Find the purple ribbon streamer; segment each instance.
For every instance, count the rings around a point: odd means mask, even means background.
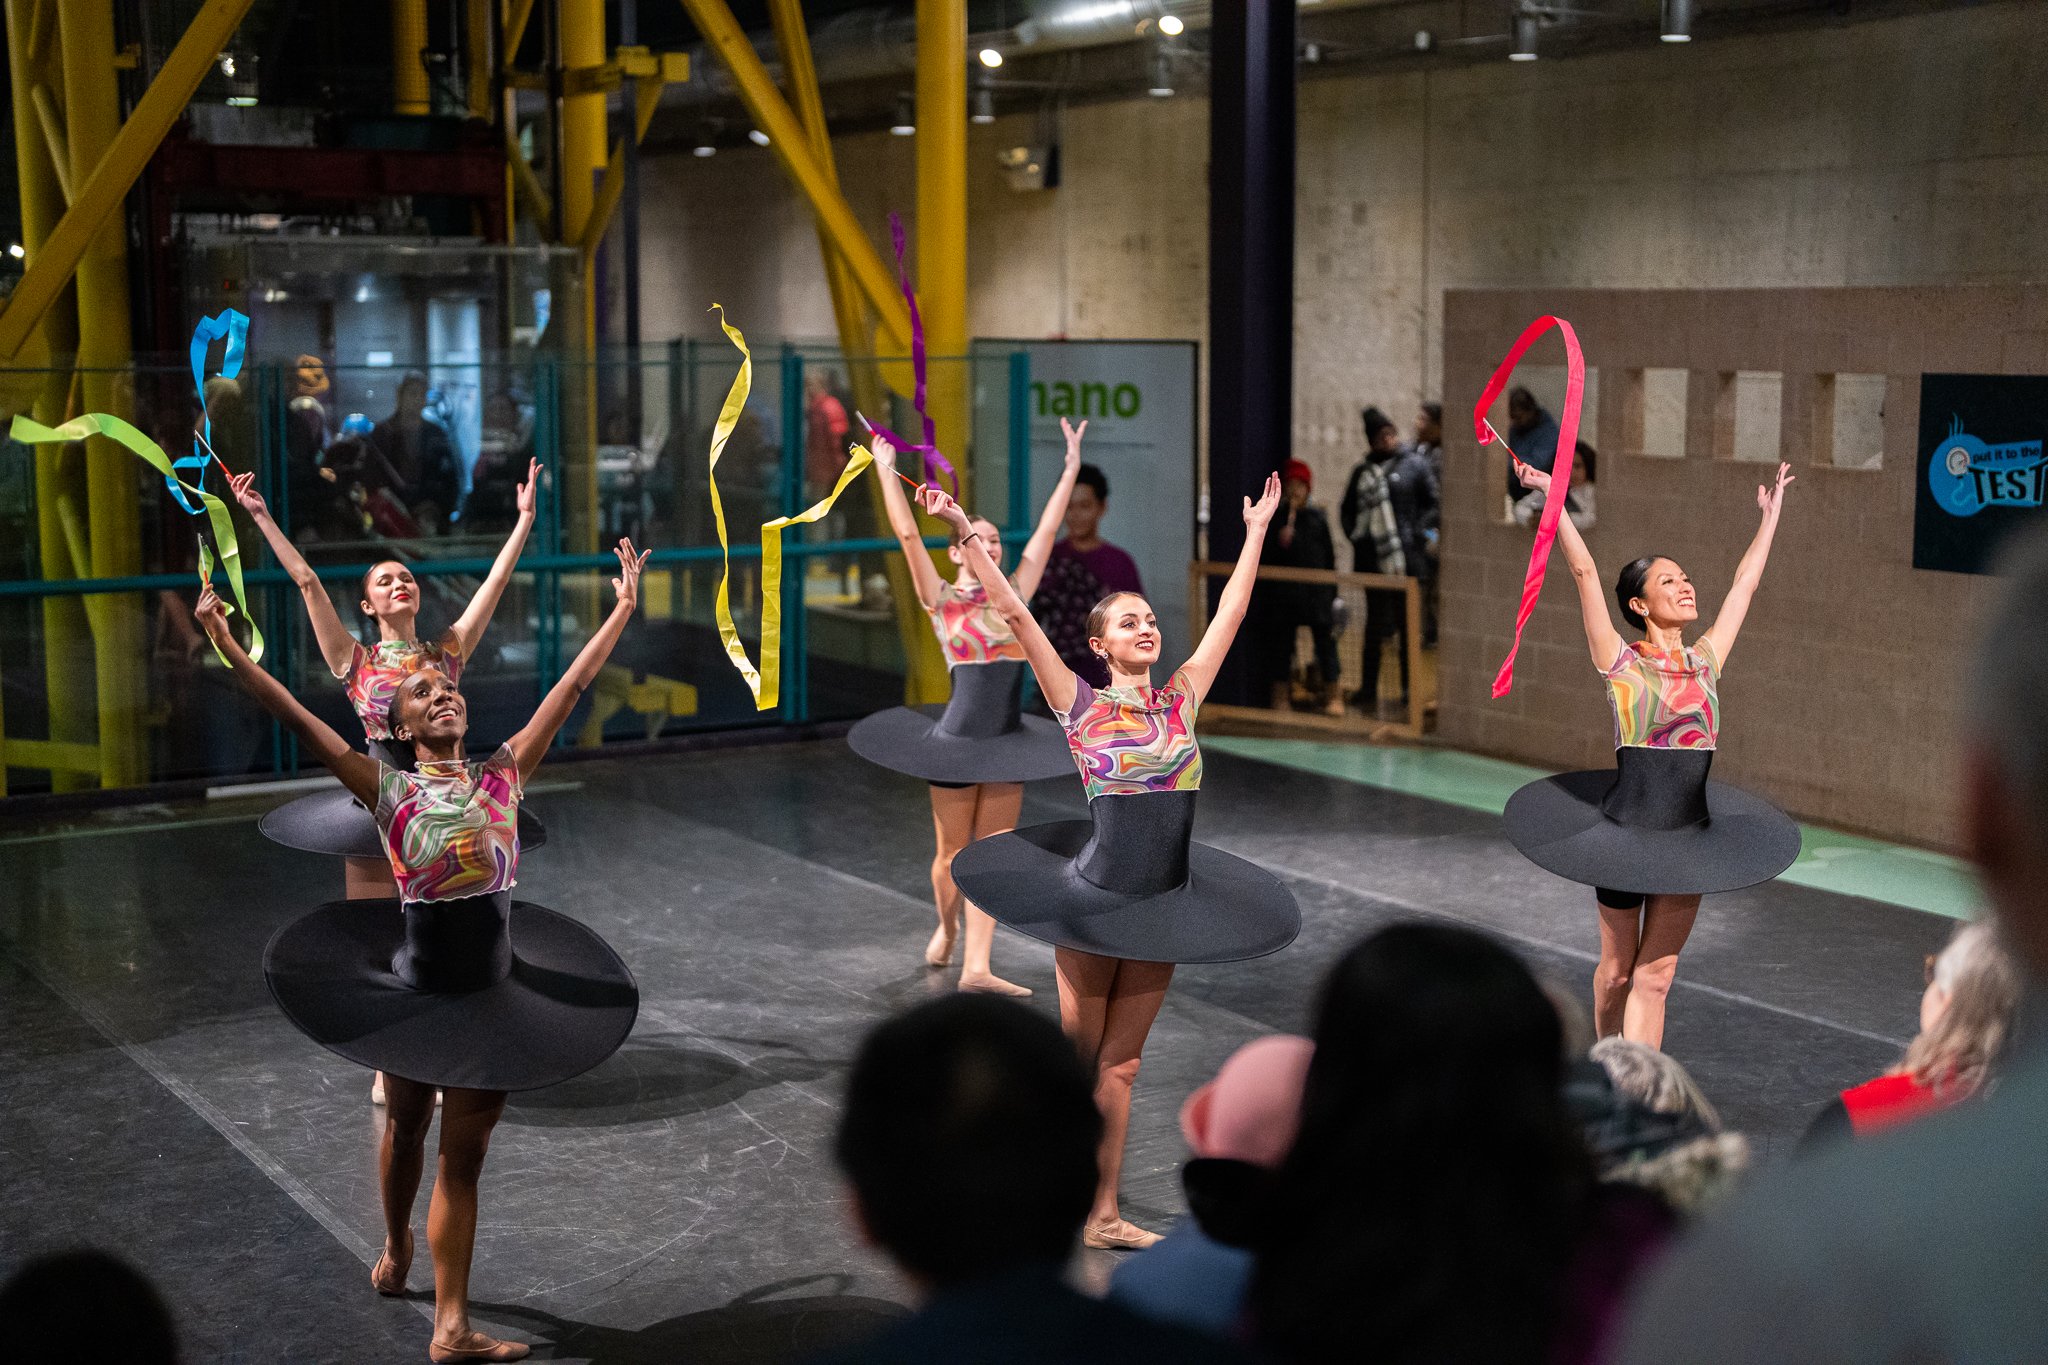
[[[905,265],[906,235],[899,215],[891,212],[889,219],[901,290],[906,301],[910,317],[914,384],[913,405],[921,420],[924,440],[920,443],[908,442],[885,427],[870,422],[871,428],[900,450],[919,452],[923,458],[922,470],[926,482],[935,483],[941,475],[949,482],[952,497],[959,497],[959,479],[954,467],[937,448],[935,423],[927,410],[927,361],[924,331],[915,293]]]

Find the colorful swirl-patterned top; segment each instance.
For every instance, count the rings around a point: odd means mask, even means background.
[[[1200,790],[1203,766],[1194,728],[1198,703],[1179,670],[1161,688],[1108,687],[1098,691],[1077,676],[1075,701],[1063,721],[1089,800],[1098,796]]]
[[[1674,651],[1660,650],[1643,641],[1624,642],[1611,666],[1603,671],[1615,719],[1617,747],[1715,749],[1719,715],[1717,689],[1720,662],[1709,640],[1702,638],[1697,644]]]
[[[1024,660],[1026,653],[1009,626],[990,601],[984,588],[978,581],[963,589],[953,582],[942,582],[936,603],[930,614],[937,637],[949,669],[957,665]]]
[[[347,673],[336,675],[344,679],[346,692],[370,740],[388,740],[392,738],[388,722],[389,711],[397,689],[406,677],[430,666],[446,674],[451,682],[459,684],[463,661],[461,656],[437,643],[385,640],[372,647],[355,642]]]
[[[515,885],[518,856],[517,810],[523,787],[510,745],[501,745],[488,761],[424,761],[415,773],[381,765],[377,819],[403,902],[442,901],[506,890]]]

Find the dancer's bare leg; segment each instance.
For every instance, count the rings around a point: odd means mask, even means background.
[[[1595,1039],[1617,1035],[1623,1031],[1624,1009],[1630,992],[1631,978],[1640,942],[1643,907],[1623,909],[1599,904],[1600,952],[1593,985]]]
[[[1144,1232],[1125,1222],[1119,1212],[1118,1192],[1129,1120],[1132,1089],[1139,1070],[1144,1042],[1161,1006],[1173,972],[1173,964],[1118,960],[1107,996],[1103,1031],[1095,1054],[1096,1100],[1104,1119],[1104,1134],[1098,1162],[1099,1178],[1097,1194],[1084,1229],[1084,1237],[1093,1241],[1144,1238]]]
[[[506,1103],[506,1092],[459,1089],[445,1091],[437,1172],[428,1218],[428,1238],[435,1269],[436,1308],[430,1358],[436,1360],[465,1359],[516,1360],[528,1354],[529,1348],[521,1344],[500,1342],[472,1330],[467,1314],[468,1286],[474,1247],[478,1184],[491,1136]]]
[[[963,899],[951,875],[952,858],[973,839],[978,788],[944,788],[934,785],[929,788],[935,828],[935,854],[930,873],[939,924],[924,953],[927,965],[936,968],[949,965],[959,932]]]
[[[431,1086],[393,1076],[386,1080],[386,1116],[380,1147],[380,1190],[386,1233],[383,1251],[372,1273],[372,1285],[380,1294],[403,1295],[415,1248],[410,1221],[423,1171],[424,1145],[434,1112],[434,1091]]]
[[[963,901],[964,911],[963,971],[959,982],[960,988],[1011,996],[1030,996],[1031,990],[995,976],[990,966],[995,920],[969,901]],[[1014,829],[1021,810],[1023,786],[1017,783],[991,783],[981,785],[973,823],[973,837],[977,840]]]
[[[1699,895],[1652,895],[1646,901],[1643,932],[1634,963],[1621,1031],[1625,1039],[1661,1049],[1668,995],[1673,984],[1678,957],[1694,925],[1700,901]]]

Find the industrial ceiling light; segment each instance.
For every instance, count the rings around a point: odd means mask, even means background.
[[[766,147],[770,145],[771,140],[768,134],[758,128],[751,128],[747,137],[757,146]]]
[[[1003,53],[994,47],[985,47],[978,52],[978,60],[983,67],[990,69],[1000,68],[1004,61]]]
[[[1694,0],[1663,0],[1662,9],[1661,40],[1667,43],[1683,43],[1691,41],[1691,29],[1694,12]]]
[[[8,255],[14,259],[21,259],[25,257],[25,248],[19,243],[11,243],[8,248]]]
[[[1517,11],[1513,17],[1513,45],[1509,55],[1511,61],[1524,62],[1537,60],[1538,55],[1537,49],[1539,18],[1534,11]]]
[[[1171,97],[1175,92],[1173,87],[1168,55],[1163,49],[1155,53],[1151,61],[1149,95],[1160,98]]]
[[[1184,30],[1185,26],[1183,20],[1175,14],[1169,13],[1162,15],[1158,21],[1158,28],[1161,33],[1169,37],[1179,36]]]
[[[714,143],[707,137],[703,137],[692,147],[692,155],[699,158],[708,158],[716,155],[717,149]]]
[[[890,128],[891,134],[899,136],[913,136],[916,132],[913,100],[909,95],[900,96],[896,106],[895,119]]]
[[[971,92],[970,101],[970,122],[976,124],[989,124],[994,122],[995,116],[992,90],[985,88],[978,88]]]

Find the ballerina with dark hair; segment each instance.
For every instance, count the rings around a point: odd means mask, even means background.
[[[954,858],[954,878],[968,898],[999,922],[1054,946],[1062,1024],[1094,1071],[1096,1099],[1105,1120],[1097,1193],[1083,1232],[1085,1246],[1137,1250],[1160,1239],[1120,1216],[1118,1189],[1133,1086],[1145,1041],[1178,963],[1228,962],[1258,957],[1286,947],[1300,930],[1300,911],[1291,893],[1265,869],[1190,838],[1203,769],[1194,721],[1246,613],[1266,530],[1281,499],[1278,474],[1269,476],[1257,502],[1244,498],[1245,541],[1211,623],[1190,658],[1159,688],[1150,681],[1162,647],[1157,617],[1141,595],[1117,592],[1099,602],[1089,618],[1089,646],[1107,665],[1111,685],[1097,690],[1068,667],[986,548],[966,513],[939,488],[918,493],[925,510],[954,527],[963,557],[1022,646],[1042,692],[1063,726],[1088,797],[1089,819],[1040,825],[978,840]]]
[[[321,656],[344,689],[363,726],[371,757],[402,767],[406,756],[391,745],[390,713],[400,682],[421,668],[432,667],[457,683],[490,622],[535,521],[540,463],[530,460],[527,479],[517,490],[518,519],[485,579],[457,620],[435,640],[418,637],[419,584],[404,562],[390,558],[371,565],[361,583],[361,610],[378,634],[374,644],[361,641],[344,625],[319,577],[270,514],[264,496],[253,487],[253,472],[232,478],[231,494],[261,531],[279,563],[299,589]],[[296,849],[345,857],[348,894],[374,896],[394,894],[374,819],[344,791],[316,793],[272,810],[260,824],[267,837]],[[530,813],[522,812],[521,843],[530,850],[545,841],[545,830]]]
[[[558,1084],[595,1067],[623,1043],[637,1015],[638,993],[631,972],[604,941],[578,921],[511,896],[521,848],[516,816],[524,787],[582,694],[596,678],[633,614],[646,554],[621,541],[615,607],[524,727],[481,762],[464,753],[468,709],[453,676],[428,663],[400,681],[388,709],[392,746],[409,749],[414,761],[402,766],[358,753],[240,648],[210,585],[203,587],[194,613],[242,686],[372,811],[399,891],[395,898],[330,901],[280,928],[264,951],[264,970],[272,995],[292,1024],[324,1048],[385,1074],[388,1102],[379,1161],[386,1241],[370,1278],[377,1293],[402,1296],[413,1252],[411,1220],[437,1088],[445,1090],[437,1176],[427,1220],[436,1296],[431,1361],[517,1360],[528,1347],[495,1340],[470,1328],[467,1303],[481,1168],[508,1093]]]
[[[965,927],[960,988],[1022,997],[1032,992],[993,974],[991,956],[995,921],[961,894],[950,871],[956,854],[974,840],[1013,829],[1021,809],[1024,782],[1070,775],[1073,765],[1058,727],[1040,717],[1020,714],[1024,648],[966,562],[957,536],[948,553],[957,571],[953,582],[939,576],[895,472],[897,450],[877,432],[871,447],[889,520],[904,553],[914,592],[932,624],[945,658],[953,691],[945,705],[891,708],[866,717],[847,734],[850,747],[869,761],[928,782],[937,844],[930,874],[939,924],[924,951],[928,967],[945,968]],[[1061,419],[1066,445],[1064,469],[1007,584],[1025,601],[1037,590],[1080,468],[1080,444],[1087,422],[1075,428]],[[995,563],[1002,561],[999,531],[987,518],[975,518],[969,527]]]
[[[1699,617],[1695,588],[1683,569],[1668,556],[1643,556],[1623,568],[1613,590],[1623,616],[1644,638],[1626,643],[1611,623],[1598,568],[1572,519],[1557,518],[1557,539],[1577,589],[1589,652],[1607,685],[1615,725],[1616,769],[1563,773],[1529,784],[1513,794],[1503,814],[1508,837],[1531,861],[1565,878],[1596,888],[1601,951],[1593,985],[1596,1033],[1660,1047],[1677,958],[1692,929],[1702,894],[1740,889],[1774,878],[1797,858],[1801,838],[1794,822],[1761,798],[1707,779],[1720,730],[1719,679],[1762,578],[1792,474],[1781,464],[1774,484],[1756,490],[1761,520],[1713,624],[1689,646],[1682,632]],[[1548,490],[1551,475],[1516,460],[1514,475],[1531,489]]]

